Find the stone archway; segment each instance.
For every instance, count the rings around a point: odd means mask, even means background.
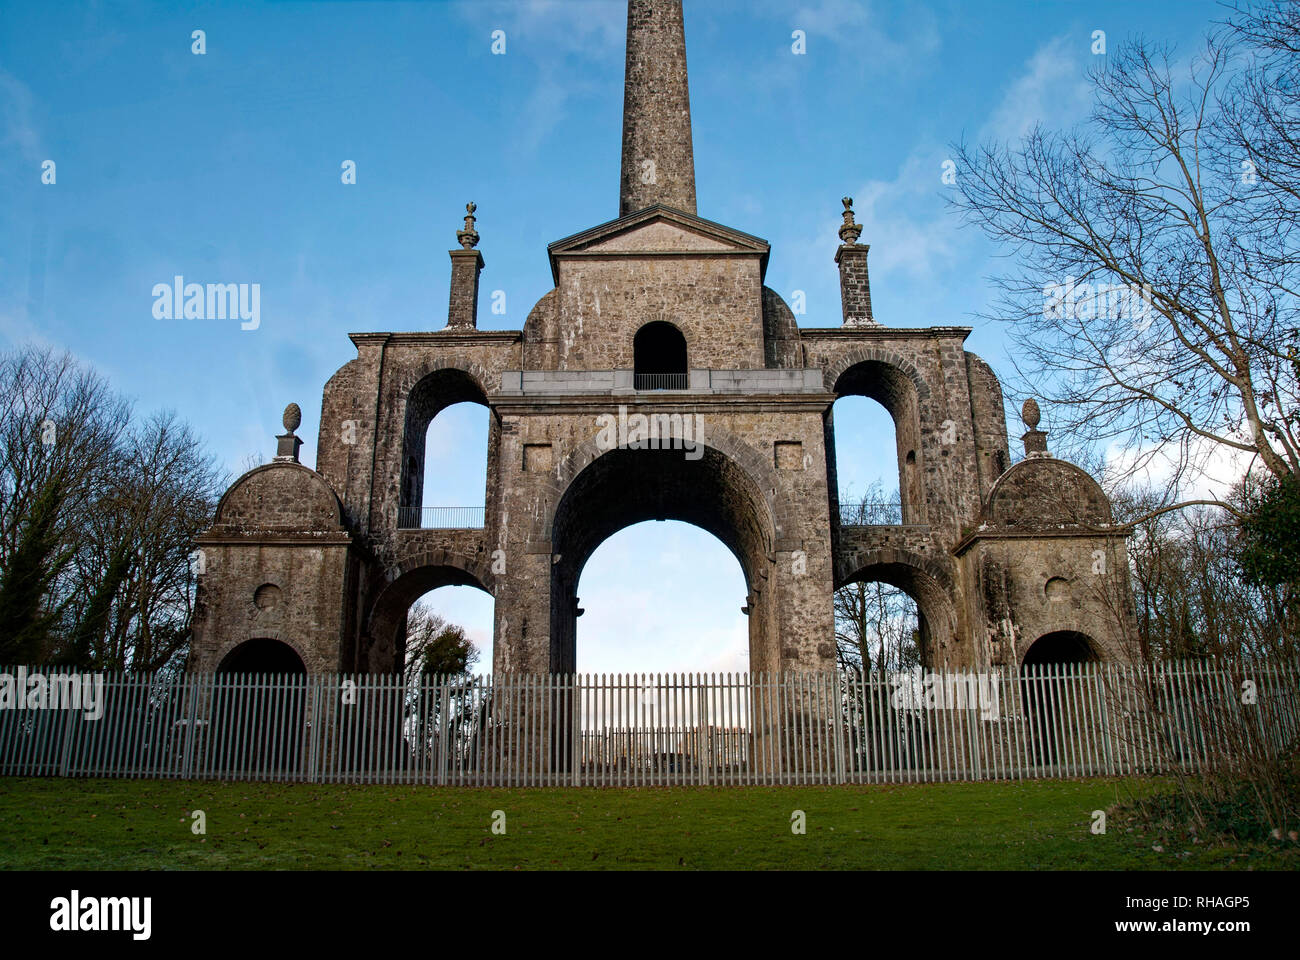
[[[221,660],[211,694],[210,715],[227,719],[212,747],[215,755],[233,761],[235,769],[283,772],[293,772],[299,769],[306,732],[307,696],[306,667],[302,658],[293,646],[281,640],[268,637],[254,637],[233,647]]]
[[[234,647],[224,655],[216,670],[217,674],[240,674],[305,675],[306,669],[303,659],[293,647],[282,640],[266,637],[257,637],[245,641]]]
[[[634,385],[636,389],[683,389],[687,388],[688,364],[687,342],[684,334],[675,326],[667,321],[657,320],[647,323],[638,329],[633,339],[634,369]]]
[[[427,432],[433,419],[446,408],[459,403],[473,403],[488,407],[488,398],[482,382],[475,373],[457,366],[447,365],[426,371],[404,391],[405,406],[402,434],[397,526],[407,528],[421,527],[419,511],[423,504]],[[491,449],[496,441],[489,425],[489,477],[491,472]],[[485,476],[485,496],[488,484]]]
[[[827,378],[837,399],[854,396],[865,397],[881,405],[893,421],[896,447],[899,497],[901,502],[901,522],[906,523],[925,523],[927,514],[924,487],[924,460],[922,446],[920,402],[929,391],[912,364],[879,350],[857,351],[834,369]],[[834,497],[838,499],[838,475],[832,411],[827,411],[825,427],[829,485]]]
[[[1020,665],[1020,697],[1029,732],[1035,762],[1042,765],[1059,765],[1073,753],[1079,735],[1078,720],[1071,708],[1078,700],[1086,681],[1077,678],[1071,667],[1098,661],[1096,641],[1080,630],[1060,629],[1043,634],[1027,648]]]
[[[688,458],[682,450],[612,450],[592,460],[567,486],[554,511],[549,530],[552,550],[550,659],[552,671],[570,672],[576,663],[578,583],[583,568],[595,549],[614,533],[644,520],[681,520],[711,533],[726,545],[740,563],[747,584],[751,670],[776,669],[779,658],[774,591],[767,590],[775,532],[772,514],[756,482],[738,463],[714,447],[702,446],[698,459]]]
[[[1026,650],[1021,660],[1022,673],[1025,667],[1073,664],[1095,661],[1099,659],[1095,642],[1088,634],[1076,629],[1059,629],[1044,634],[1035,640]]]
[[[363,634],[366,662],[357,664],[363,669],[385,669],[389,664],[395,672],[403,671],[405,660],[405,637],[407,612],[415,601],[428,592],[447,586],[473,586],[493,596],[491,578],[475,564],[460,563],[444,555],[423,557],[427,562],[412,560],[395,572],[376,593],[366,618]]]
[[[917,607],[921,664],[928,667],[943,666],[943,654],[958,636],[958,617],[952,594],[953,590],[951,580],[945,571],[932,561],[904,550],[884,549],[858,556],[852,571],[836,579],[836,591],[853,583],[882,582],[902,590],[914,601]]]

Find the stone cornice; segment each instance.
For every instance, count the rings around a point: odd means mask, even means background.
[[[1131,529],[1121,524],[1117,524],[1111,527],[1092,527],[1080,525],[1066,529],[1046,528],[1030,531],[1002,529],[975,530],[964,535],[951,549],[951,553],[959,558],[980,540],[1024,540],[1069,539],[1075,540],[1092,538],[1101,539],[1127,539],[1131,534]]]
[[[951,326],[940,326],[920,328],[907,328],[879,325],[873,326],[810,328],[799,327],[799,331],[801,339],[816,340],[845,340],[854,341],[916,339],[939,339],[956,337],[964,341],[973,332],[973,327]]]
[[[443,329],[438,331],[384,332],[350,333],[349,338],[359,348],[364,344],[390,345],[395,346],[429,344],[458,344],[518,343],[522,341],[523,334],[522,330]]]

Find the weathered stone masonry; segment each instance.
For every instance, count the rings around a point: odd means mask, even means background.
[[[866,253],[847,197],[837,256],[843,303],[842,326],[800,329],[782,298],[764,285],[770,246],[763,240],[696,215],[681,3],[631,0],[619,218],[553,243],[548,250],[555,286],[532,308],[521,331],[477,330],[476,303],[481,269],[473,204],[456,239],[447,327],[434,333],[353,333],[357,354],[324,388],[315,472],[298,463],[293,417],[276,460],[238,479],[199,544],[203,553],[192,667],[215,670],[239,643],[263,637],[290,645],[309,671],[400,669],[407,606],[430,588],[471,583],[495,597],[494,668],[497,672],[573,670],[580,603],[575,591],[584,564],[603,539],[641,519],[681,519],[711,531],[732,550],[745,572],[752,670],[828,669],[834,666],[832,591],[858,579],[887,580],[912,594],[922,614],[925,657],[930,664],[972,668],[1020,662],[1039,638],[1070,634],[1095,658],[1120,658],[1128,611],[1125,540],[1098,485],[1080,469],[1048,456],[1035,409],[1027,409],[1026,459],[1011,466],[1001,389],[990,367],[964,348],[970,327],[891,328],[876,321],[871,306]],[[895,421],[903,522],[888,526],[841,526],[835,476],[832,403],[849,394],[880,401]],[[483,528],[422,529],[419,523],[427,426],[443,408],[465,400],[491,410]],[[687,365],[664,380],[641,376],[636,333],[656,321],[684,340]],[[602,441],[601,426],[614,417],[631,426],[621,446]],[[636,431],[640,416],[656,428],[654,450]]]

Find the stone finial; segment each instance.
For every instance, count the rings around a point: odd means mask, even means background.
[[[1022,406],[1022,419],[1027,429],[1033,430],[1037,428],[1041,418],[1041,413],[1037,400],[1031,397],[1026,400]]]
[[[479,243],[479,236],[474,227],[476,220],[474,214],[476,210],[476,203],[470,201],[466,206],[467,213],[464,219],[464,229],[456,231],[457,240],[466,251],[473,248]]]
[[[301,424],[301,408],[295,403],[291,403],[286,406],[281,419],[287,433],[277,436],[277,452],[273,462],[299,462],[299,451],[302,441],[295,435],[295,431]]]
[[[1041,419],[1041,412],[1037,401],[1031,397],[1026,400],[1022,406],[1022,419],[1027,429],[1022,436],[1026,457],[1049,457],[1046,440],[1047,432],[1037,429]]]
[[[838,232],[842,242],[835,255],[835,261],[840,271],[843,320],[846,327],[877,327],[872,311],[867,260],[870,245],[857,243],[863,227],[854,221],[853,198],[845,196],[842,200],[844,221]]]
[[[862,232],[862,226],[856,223],[854,218],[853,201],[852,197],[843,197],[842,202],[844,207],[843,216],[843,222],[838,232],[841,239],[845,244],[856,244]]]
[[[477,207],[473,201],[466,204],[464,229],[457,231],[457,238],[462,248],[449,251],[452,266],[447,327],[456,330],[476,330],[477,318],[477,300],[479,284],[479,275],[484,265],[482,254],[474,248],[480,239],[474,227],[476,219],[474,215]]]

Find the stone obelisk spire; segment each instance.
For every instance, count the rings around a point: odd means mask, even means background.
[[[696,214],[696,200],[682,4],[680,0],[629,0],[628,8],[625,89],[619,217],[658,203]]]

